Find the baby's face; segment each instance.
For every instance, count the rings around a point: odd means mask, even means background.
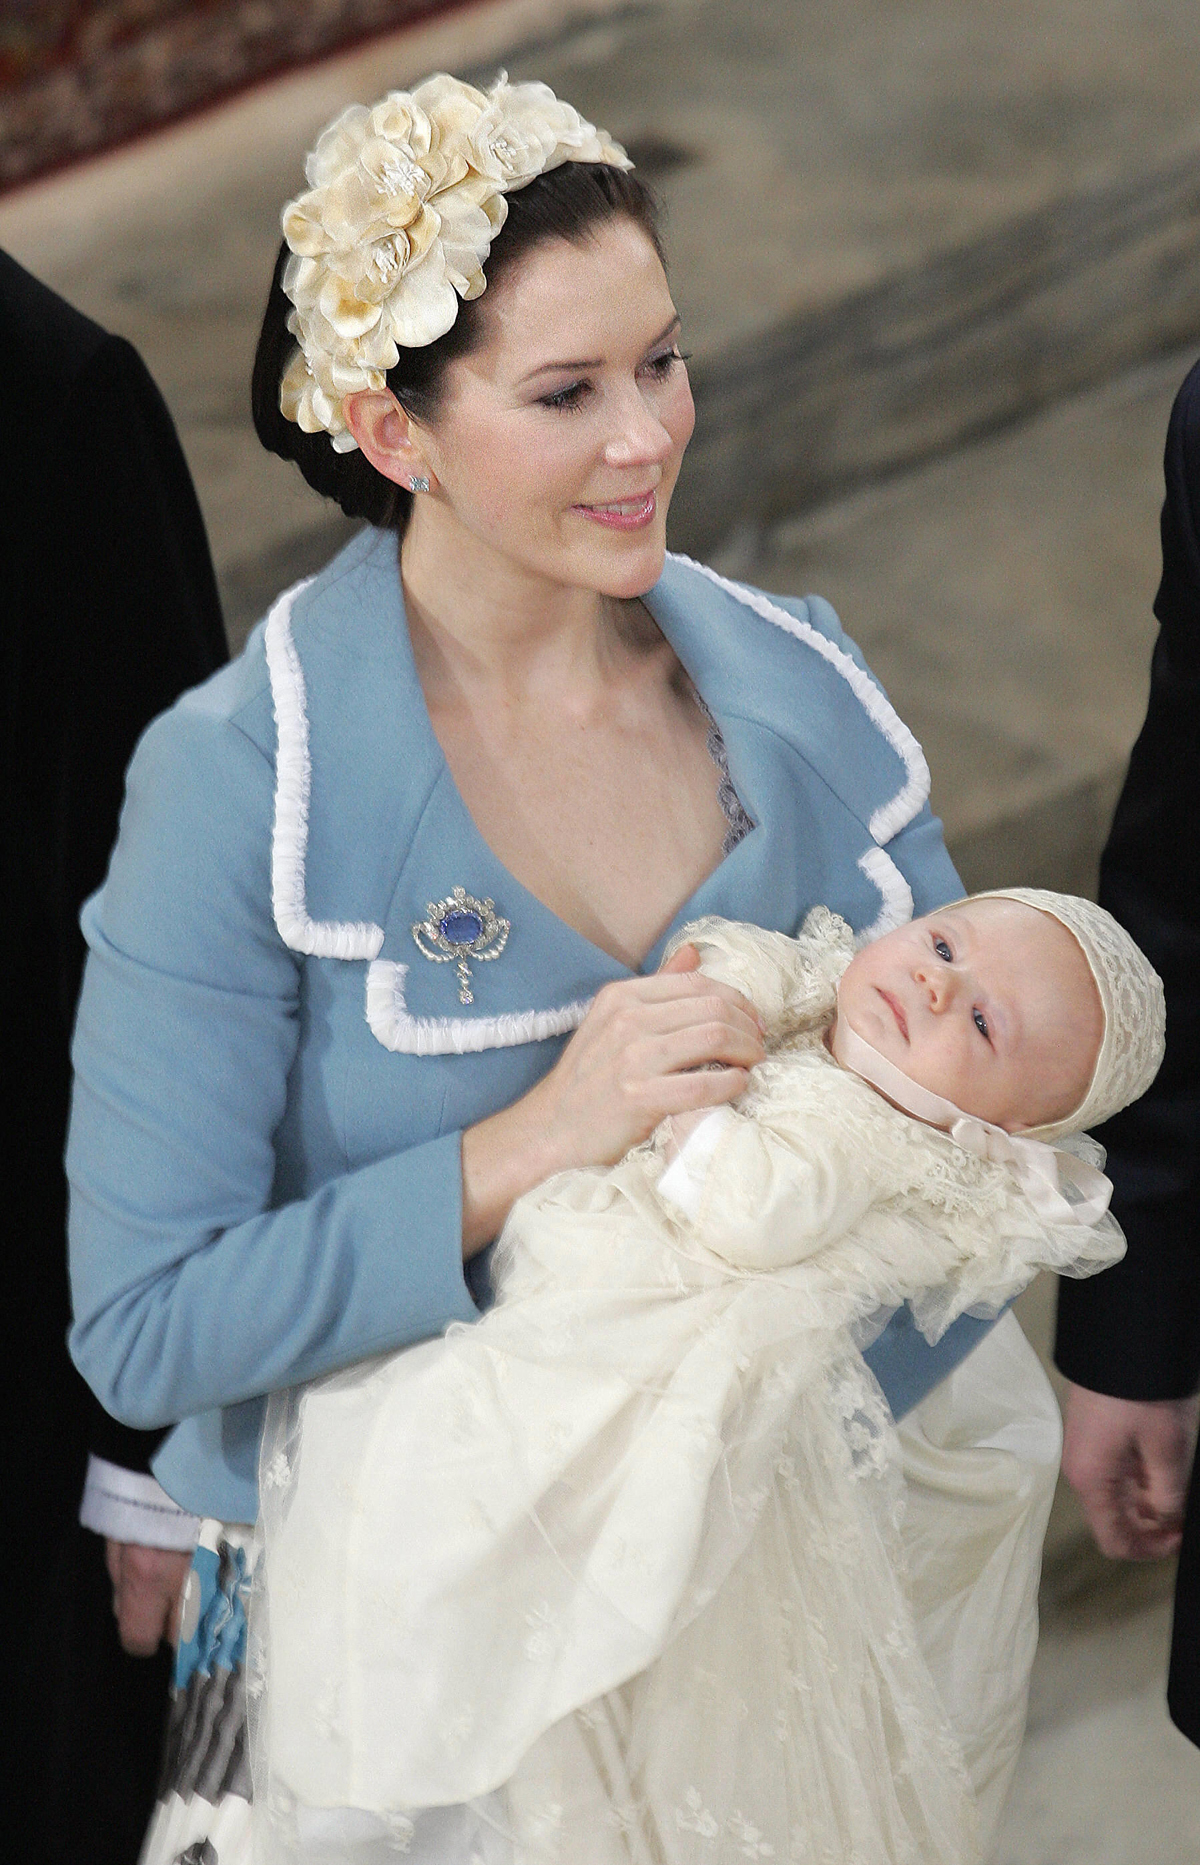
[[[1073,936],[1055,919],[1018,901],[990,900],[967,901],[907,924],[859,951],[845,972],[839,990],[839,1016],[913,1080],[969,1112],[1013,1132],[1065,1118],[1082,1101],[1093,1072],[1103,1034],[1102,1008],[1086,959]]]

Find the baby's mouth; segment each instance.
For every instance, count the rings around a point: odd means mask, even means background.
[[[907,1021],[902,1008],[896,998],[880,987],[876,987],[878,993],[889,1009],[904,1040],[908,1043],[909,1035]]]

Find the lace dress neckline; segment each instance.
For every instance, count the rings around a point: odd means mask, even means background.
[[[718,723],[694,683],[690,683],[693,697],[708,726],[706,749],[718,772],[718,802],[728,826],[721,848],[722,858],[727,857],[756,826],[738,795],[730,773],[727,750]]]

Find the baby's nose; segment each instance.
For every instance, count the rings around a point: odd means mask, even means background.
[[[916,981],[927,991],[930,1007],[935,1013],[945,1010],[953,1000],[956,983],[953,972],[946,966],[923,966],[917,970]]]

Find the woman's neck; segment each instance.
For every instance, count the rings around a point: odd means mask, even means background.
[[[623,964],[637,968],[678,909],[720,861],[726,828],[704,718],[669,643],[640,603],[605,597],[594,590],[546,585],[474,553],[468,575],[452,549],[430,562],[423,524],[403,545],[401,564],[414,660],[433,728],[464,806],[498,862],[559,919]]]
[[[618,664],[662,646],[661,637],[640,604],[623,602],[592,589],[562,584],[532,572],[457,529],[453,538],[443,538],[439,512],[418,510],[401,547],[401,572],[414,655],[427,700],[434,706],[465,689],[492,689],[498,699],[536,700],[539,692],[554,693],[558,705],[571,690],[581,698],[610,682]]]

